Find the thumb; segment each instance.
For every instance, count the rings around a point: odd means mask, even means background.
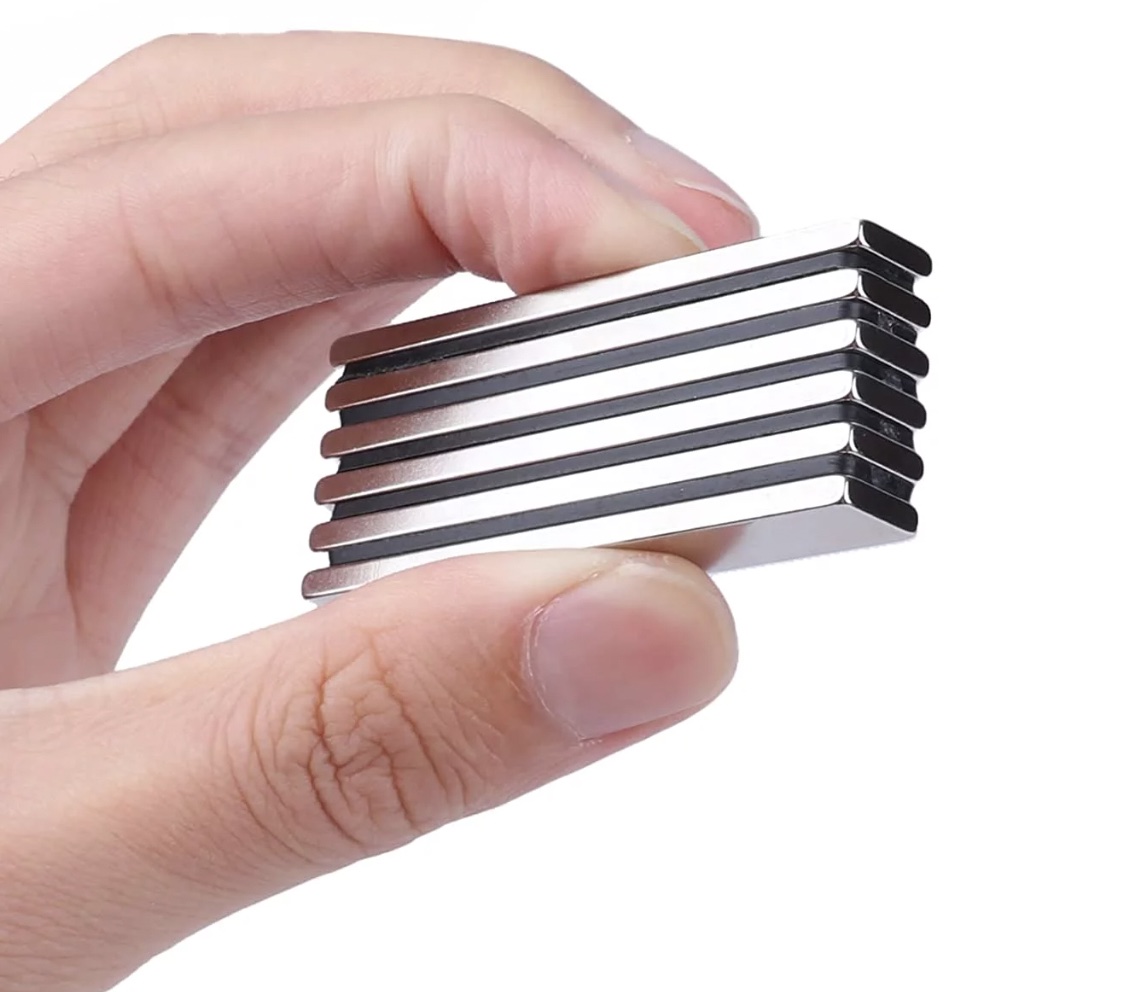
[[[8,756],[0,787],[9,796],[0,830],[0,858],[0,988],[106,988],[165,947],[215,919],[296,883],[407,842],[439,825],[494,805],[639,740],[710,701],[731,678],[736,648],[732,622],[722,599],[701,571],[676,558],[610,551],[485,556],[448,561],[391,577],[283,625],[162,664],[65,686],[0,696],[0,745]]]

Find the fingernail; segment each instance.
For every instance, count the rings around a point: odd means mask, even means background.
[[[631,559],[567,591],[537,614],[531,626],[527,643],[527,673],[544,708],[579,739],[593,739],[660,720],[700,706],[716,696],[732,677],[736,652],[734,629],[728,609],[708,581],[682,562],[657,563],[645,558]]]
[[[599,174],[606,184],[620,193],[640,210],[654,220],[668,227],[689,241],[696,251],[705,250],[708,246],[698,233],[677,214],[650,196],[638,185],[630,181],[622,174],[606,167],[602,162],[592,158],[588,160],[591,168]]]
[[[691,242],[697,251],[707,250],[708,245],[693,228],[684,221],[674,212],[655,201],[639,198],[637,202],[637,206],[656,221],[667,226]]]
[[[708,169],[673,146],[640,129],[634,129],[626,134],[626,139],[632,148],[645,160],[666,175],[669,180],[679,186],[712,196],[743,216],[750,225],[754,235],[755,215],[749,205],[740,197],[736,191]]]

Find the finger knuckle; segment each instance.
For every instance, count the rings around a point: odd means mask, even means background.
[[[147,411],[156,441],[150,440],[143,450],[130,451],[141,456],[134,461],[135,468],[145,471],[156,462],[150,444],[167,452],[174,451],[186,462],[200,467],[199,479],[211,481],[232,478],[242,468],[257,446],[258,439],[254,430],[240,419],[219,415],[211,402],[189,386],[191,380],[175,375],[148,404]],[[270,398],[260,383],[245,380],[239,373],[233,372],[233,380],[251,396],[257,396],[267,402]],[[170,482],[149,470],[152,483],[159,488],[169,489]],[[169,490],[169,498],[174,499],[179,493]]]
[[[439,130],[428,134],[434,166],[438,171],[429,185],[433,196],[418,198],[427,208],[426,218],[462,268],[481,274],[489,274],[514,284],[529,281],[529,272],[567,270],[555,257],[574,250],[579,225],[586,222],[591,192],[601,181],[571,146],[531,117],[508,105],[482,97],[448,98],[447,113],[438,120]]]
[[[437,159],[445,164],[448,192],[466,201],[469,177],[481,183],[476,187],[480,195],[489,196],[491,190],[509,187],[512,177],[525,174],[530,163],[538,158],[547,145],[549,134],[535,121],[514,108],[491,97],[461,94],[442,97],[444,111],[436,118],[437,132],[428,136],[433,148],[443,150]],[[502,151],[507,158],[499,158]]]
[[[186,50],[200,45],[207,36],[197,34],[179,33],[170,33],[149,39],[129,50],[114,63],[110,68],[130,69],[164,63],[170,58],[181,56]]]
[[[467,94],[447,94],[438,98],[438,105],[444,107],[447,112],[446,119],[450,125],[474,135],[482,129],[493,129],[501,127],[525,127],[533,129],[536,123],[513,107],[491,96],[481,94],[469,93]]]
[[[579,85],[569,74],[552,63],[534,54],[505,46],[491,45],[480,45],[480,65],[487,76],[508,84],[507,88],[521,92],[529,86],[535,92],[550,89],[574,90]]]
[[[69,99],[55,109],[59,131],[65,134],[81,137],[87,145],[95,147],[134,139],[145,135],[162,133],[170,129],[166,109],[160,96],[162,89],[158,81],[173,61],[182,59],[185,52],[197,43],[191,36],[167,35],[146,42],[128,51],[97,73],[73,93]]]
[[[389,649],[387,635],[370,631],[339,632],[284,705],[278,718],[269,722],[260,744],[276,776],[276,788],[299,813],[293,833],[318,850],[337,850],[344,844],[350,856],[375,854],[411,840],[478,807],[492,753],[485,735],[474,730],[448,687],[430,684],[410,659],[399,658]]]

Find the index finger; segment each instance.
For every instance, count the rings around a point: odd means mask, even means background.
[[[463,97],[436,97],[273,115],[203,126],[152,139],[125,143],[0,184],[0,274],[0,418],[22,412],[97,375],[228,328],[385,282],[440,276],[461,268],[503,279],[522,292],[696,251],[696,237],[673,213],[612,187],[577,154],[532,120],[494,101]]]
[[[7,175],[49,164],[107,145],[252,115],[433,95],[464,94],[486,97],[523,111],[601,167],[622,177],[688,221],[712,247],[753,237],[757,227],[749,207],[713,172],[638,128],[630,119],[561,70],[531,55],[502,47],[436,39],[361,33],[302,32],[279,35],[200,35],[164,37],[132,51],[88,80],[0,147],[0,174]]]

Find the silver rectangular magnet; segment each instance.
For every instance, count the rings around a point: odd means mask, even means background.
[[[677,453],[543,479],[388,511],[333,520],[315,527],[310,540],[313,551],[335,551],[371,542],[375,555],[399,538],[401,547],[426,541],[428,532],[446,528],[459,529],[475,522],[502,534],[523,529],[524,515],[555,509],[558,516],[584,516],[613,499],[625,504],[658,497],[647,492],[681,484],[686,492],[693,482],[770,466],[794,465],[823,456],[853,455],[892,476],[870,473],[869,480],[904,500],[911,495],[912,485],[899,469],[906,469],[907,455],[915,455],[869,430],[840,422],[707,447],[699,446]],[[814,472],[823,471],[826,465],[814,461]]]
[[[925,372],[928,362],[922,351],[871,325],[855,321],[834,321],[714,348],[553,382],[511,392],[344,426],[325,435],[322,451],[325,456],[343,458],[343,470],[377,462],[377,449],[397,447],[390,457],[406,457],[446,448],[441,436],[456,436],[457,446],[505,438],[576,423],[591,422],[624,413],[680,401],[845,369],[862,371],[904,393],[915,394],[915,377],[888,360],[902,360]],[[896,418],[915,428],[922,427],[925,415],[912,394]],[[345,460],[366,451],[366,456]]]
[[[886,402],[892,390],[870,387],[871,380],[857,372],[839,371],[669,405],[547,431],[339,473],[323,478],[316,488],[316,501],[336,505],[335,517],[402,506],[448,496],[500,488],[507,485],[721,443],[843,421],[865,427],[905,446],[911,442],[911,430],[896,421]],[[893,469],[914,481],[922,475],[922,461],[910,450],[902,465]]]
[[[913,507],[856,480],[834,475],[715,496],[443,547],[404,556],[333,566],[309,573],[303,584],[303,596],[315,600],[344,593],[384,576],[446,558],[462,555],[550,548],[625,547],[677,554],[712,572],[717,572],[906,540],[914,535],[918,523]]]
[[[931,273],[931,259],[922,249],[869,220],[853,220],[829,224],[794,233],[763,238],[546,291],[351,335],[340,340],[331,349],[331,363],[347,367],[346,378],[386,371],[397,364],[372,361],[426,345],[435,348],[474,338],[458,347],[473,351],[523,339],[527,334],[552,333],[613,319],[625,313],[672,307],[691,300],[784,281],[857,262],[894,286],[910,291],[916,278]],[[422,360],[432,360],[439,352],[422,352]],[[527,333],[514,330],[523,325]]]
[[[842,269],[754,289],[695,301],[671,308],[627,315],[616,320],[471,353],[437,358],[425,364],[391,370],[383,374],[340,381],[326,394],[329,409],[343,412],[344,424],[492,395],[539,384],[711,348],[843,318],[859,317],[879,322],[886,316],[909,326],[903,330],[904,338],[914,338],[917,322],[929,319],[921,301],[854,269]]]

